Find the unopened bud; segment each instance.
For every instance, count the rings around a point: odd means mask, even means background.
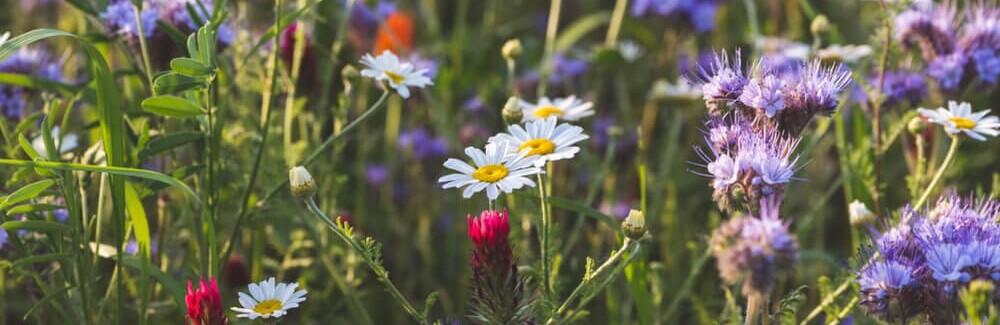
[[[625,235],[629,238],[636,240],[640,239],[646,232],[646,224],[644,214],[638,210],[632,209],[623,222],[621,227]]]
[[[316,192],[316,187],[314,179],[304,167],[300,166],[296,166],[289,171],[289,177],[291,192],[297,197],[301,199],[306,199],[312,197]]]
[[[927,121],[923,117],[918,115],[914,117],[908,122],[907,127],[908,131],[913,135],[918,135],[923,133],[926,129],[928,125]]]
[[[502,116],[504,120],[507,124],[516,124],[522,121],[524,116],[523,111],[520,107],[519,99],[515,96],[511,96],[507,101],[504,106],[502,110]]]
[[[507,41],[502,45],[501,53],[505,60],[513,60],[520,56],[523,52],[523,48],[521,43],[519,39],[511,39]]]
[[[853,200],[849,205],[849,220],[851,225],[856,228],[861,228],[875,220],[875,214],[869,210],[865,204],[857,200]]]
[[[811,26],[811,31],[814,35],[824,33],[830,31],[830,24],[829,20],[827,16],[821,14],[815,17],[812,22],[810,28]]]
[[[358,70],[354,66],[350,65],[346,65],[342,70],[341,72],[341,76],[345,82],[350,81],[356,80],[356,79],[360,78],[360,74]]]

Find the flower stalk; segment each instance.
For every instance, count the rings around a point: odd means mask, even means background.
[[[957,152],[958,146],[959,148],[960,138],[956,135],[951,137],[951,143],[948,152],[941,165],[935,174],[928,186],[918,200],[914,205],[915,209],[921,207],[926,201],[935,188],[945,172],[953,162]]]
[[[625,260],[628,261],[638,254],[642,246],[636,241],[626,237],[620,249],[615,252],[612,256],[596,269],[591,272],[587,272],[582,280],[566,299],[560,305],[554,314],[549,317],[545,323],[546,325],[555,324],[558,317],[568,311],[570,307],[575,301],[589,286],[593,284],[596,279],[600,279],[611,267],[617,264],[624,257],[626,252],[632,251]],[[601,282],[605,286],[608,282]]]

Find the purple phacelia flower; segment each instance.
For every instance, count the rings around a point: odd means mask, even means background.
[[[700,65],[698,75],[691,78],[692,83],[701,85],[704,100],[709,101],[729,101],[738,99],[748,81],[741,65],[741,53],[738,49],[731,58],[724,50],[721,54],[717,53],[712,61],[707,65]]]
[[[965,11],[965,19],[961,37],[958,42],[958,46],[963,49],[969,50],[982,49],[1000,49],[1000,11],[993,2],[976,2],[968,4]]]
[[[709,31],[714,28],[717,9],[721,5],[721,1],[717,0],[637,0],[632,3],[630,10],[632,15],[638,17],[653,15],[671,18],[687,23],[696,33],[703,33]]]
[[[423,57],[418,53],[414,52],[409,55],[409,62],[413,65],[416,70],[426,70],[425,74],[428,78],[433,79],[437,76],[439,63],[438,61],[432,58]]]
[[[916,43],[920,46],[925,58],[930,59],[953,51],[956,42],[954,34],[957,10],[955,5],[952,1],[936,4],[929,1],[918,1],[910,8],[897,15],[894,19],[895,38],[905,45]]]
[[[928,96],[926,83],[923,76],[919,74],[903,71],[886,71],[884,78],[884,82],[883,93],[885,97],[884,105],[890,107],[905,103],[909,105],[915,105]],[[878,83],[877,79],[872,82]]]
[[[860,303],[869,313],[887,321],[905,320],[913,316],[919,309],[919,301],[914,297],[918,294],[917,287],[916,271],[910,266],[891,261],[876,261],[865,267],[859,272],[858,279],[861,295]]]
[[[373,187],[377,187],[382,185],[389,177],[389,169],[382,165],[373,164],[366,167],[366,180],[367,184]]]
[[[714,231],[711,240],[712,251],[717,261],[717,266],[723,280],[730,284],[742,283],[742,294],[747,295],[757,295],[768,296],[773,289],[777,280],[790,273],[797,261],[798,251],[797,241],[788,231],[786,224],[780,220],[776,206],[762,206],[760,216],[736,217],[721,225]]]
[[[130,40],[134,40],[138,37],[139,29],[136,23],[135,10],[130,0],[114,0],[109,4],[104,12],[100,14],[110,32],[124,37]],[[160,16],[160,12],[158,7],[147,1],[144,4],[141,14],[141,19],[144,38],[150,38],[156,30],[156,24],[157,20]]]
[[[949,281],[954,282],[958,281],[965,282],[969,281],[969,275],[961,270],[968,266],[973,262],[971,257],[967,252],[967,246],[959,244],[934,244],[924,250],[928,268],[932,271],[933,278],[938,281],[943,282]]]
[[[573,80],[583,75],[588,70],[589,66],[585,60],[571,58],[561,54],[557,54],[553,59],[553,64],[554,68],[549,78],[549,82],[555,84],[563,82],[563,80]]]
[[[819,61],[813,61],[802,69],[799,82],[794,89],[794,93],[788,96],[793,99],[786,105],[791,108],[817,113],[829,113],[836,109],[839,103],[839,95],[851,82],[851,72],[841,64],[826,66]]]
[[[205,22],[210,19],[214,9],[214,1],[201,1],[200,4],[194,0],[172,0],[160,4],[163,19],[183,31],[188,33],[196,31],[201,27],[197,22]],[[221,44],[226,45],[232,44],[235,38],[235,31],[227,24],[223,24],[219,26],[217,34],[218,40]],[[192,11],[187,9],[189,4],[192,7],[197,17],[191,17]]]
[[[8,240],[8,234],[6,229],[0,228],[0,251],[1,253]]]
[[[783,98],[783,92],[785,85],[784,81],[773,75],[766,75],[761,78],[755,78],[750,80],[739,98],[740,102],[747,106],[762,110],[768,117],[774,117],[777,113],[785,108],[785,104]]]
[[[63,82],[65,78],[62,73],[62,63],[54,58],[49,52],[41,48],[22,48],[0,63],[0,72],[26,75],[54,81]],[[21,87],[8,85],[0,85],[0,112],[5,117],[11,119],[18,119],[24,116],[28,104],[25,100],[27,90]]]
[[[959,52],[941,56],[929,64],[927,73],[936,80],[941,87],[945,89],[952,90],[956,89],[962,80],[964,73],[965,66],[967,62],[967,57],[962,53]]]
[[[486,104],[481,97],[477,95],[478,96],[473,96],[464,101],[462,106],[464,110],[475,113],[483,111],[486,107]]]
[[[436,158],[443,156],[448,153],[448,144],[446,139],[442,137],[437,137],[431,136],[429,132],[423,128],[418,128],[399,133],[398,144],[403,149],[410,150],[416,159],[421,160]]]

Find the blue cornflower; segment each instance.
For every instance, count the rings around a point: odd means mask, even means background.
[[[952,90],[957,88],[963,77],[965,66],[967,62],[967,58],[962,52],[957,52],[951,54],[940,56],[930,63],[927,73],[936,80],[941,87],[945,89]]]
[[[134,40],[138,34],[138,27],[136,24],[135,11],[130,0],[115,0],[110,3],[105,11],[99,15],[105,20],[105,24],[112,33],[126,37],[127,39]],[[160,15],[159,8],[147,2],[143,7],[141,15],[142,26],[145,38],[151,37],[157,28],[156,22]]]

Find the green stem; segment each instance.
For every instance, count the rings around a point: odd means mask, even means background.
[[[242,228],[242,224],[248,213],[248,206],[257,178],[261,164],[263,151],[268,139],[271,115],[271,103],[273,95],[276,91],[276,84],[274,81],[277,71],[277,60],[279,47],[274,46],[269,55],[268,74],[263,85],[261,111],[261,118],[259,126],[261,137],[256,149],[249,181],[245,188],[242,196],[237,219],[226,245],[220,263],[226,263],[231,255],[235,242],[239,240]],[[275,0],[275,27],[280,26],[282,10],[282,0]]]
[[[617,251],[607,260],[593,272],[583,279],[571,293],[560,305],[554,314],[549,317],[545,323],[547,325],[555,323],[558,316],[566,312],[575,299],[582,293],[586,287],[596,279],[600,278],[602,274],[621,259],[626,251],[632,250],[631,256],[635,256],[639,251],[641,247],[638,242],[626,238],[623,243],[622,248]]]
[[[628,0],[617,0],[614,9],[611,22],[610,22],[605,41],[605,46],[610,47],[615,46],[625,15],[628,3]]]
[[[424,317],[402,294],[389,278],[388,273],[373,254],[355,240],[342,228],[325,215],[312,198],[304,199],[304,201],[309,211],[327,225],[335,235],[342,239],[345,243],[362,256],[365,262],[377,277],[378,281],[382,283],[390,294],[406,311],[412,317],[420,324],[426,325],[429,324]]]
[[[761,36],[757,14],[756,6],[753,0],[743,0],[744,3],[750,29],[752,40],[755,41]],[[757,51],[755,48],[755,52]]]
[[[760,315],[760,311],[762,304],[762,296],[758,294],[752,294],[747,297],[746,316],[743,323],[746,325],[754,325],[758,324],[758,319]]]
[[[138,33],[137,37],[139,41],[144,66],[148,84],[147,85],[151,90],[154,83],[152,73],[151,62],[145,38],[144,26],[143,27],[141,10],[138,5],[132,5],[135,13],[135,22],[137,26],[137,31]]]
[[[833,303],[836,298],[850,287],[855,278],[851,277],[844,280],[842,284],[830,294],[823,298],[822,302],[811,311],[804,320],[798,324],[803,325],[809,324],[809,322],[823,312],[824,308],[830,304]]]
[[[543,296],[548,296],[552,294],[550,276],[551,272],[550,268],[549,243],[549,229],[550,223],[547,206],[547,197],[545,187],[545,182],[541,174],[536,174],[539,192],[540,213],[541,217],[538,227],[540,242],[540,255],[542,267],[542,290]]]
[[[953,135],[951,141],[951,145],[944,160],[922,195],[914,205],[914,208],[921,208],[935,188],[945,172],[954,160],[960,141],[958,135]]]
[[[552,0],[550,4],[550,12],[549,12],[544,51],[541,67],[537,96],[540,98],[545,96],[549,77],[553,68],[552,63],[552,59],[555,49],[555,39],[557,35],[561,8],[562,0]]]

